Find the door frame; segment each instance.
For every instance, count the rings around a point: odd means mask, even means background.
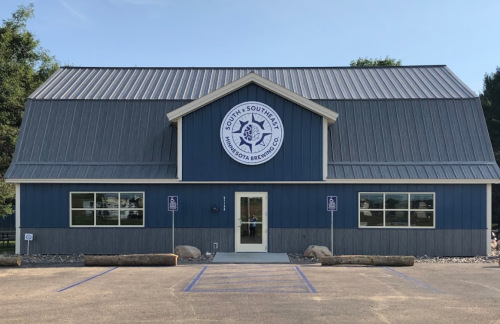
[[[235,192],[235,236],[235,252],[268,252],[268,192]],[[262,244],[241,244],[240,236],[241,220],[240,211],[241,213],[240,198],[243,197],[247,197],[251,198],[258,197],[262,198]]]

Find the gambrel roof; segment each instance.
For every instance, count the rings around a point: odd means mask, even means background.
[[[29,97],[13,161],[5,176],[10,182],[38,180],[70,181],[77,180],[85,181],[141,179],[162,182],[176,179],[177,170],[177,133],[167,114],[173,119],[182,115],[183,107],[199,108],[203,100],[215,92],[230,88],[237,80],[258,79],[289,92],[327,118],[336,122],[328,127],[328,181],[372,180],[455,180],[496,182],[500,177],[500,171],[495,162],[479,98],[445,66],[406,66],[363,68],[346,67],[308,68],[61,68]]]

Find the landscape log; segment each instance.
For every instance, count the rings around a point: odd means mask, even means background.
[[[320,260],[322,266],[330,266],[344,264],[362,265],[385,266],[414,266],[414,256],[383,256],[361,255],[344,255],[342,256],[332,256],[322,257]]]
[[[87,266],[177,266],[177,255],[173,254],[133,254],[131,255],[84,255],[84,264]]]
[[[20,266],[21,264],[21,258],[19,257],[0,257],[0,266]]]

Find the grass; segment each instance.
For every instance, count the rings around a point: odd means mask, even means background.
[[[14,252],[15,250],[15,241],[10,241],[10,245],[11,246],[7,247],[6,241],[4,245],[4,242],[2,242],[0,244],[0,253],[5,252]]]

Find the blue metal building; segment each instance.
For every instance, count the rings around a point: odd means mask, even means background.
[[[406,66],[402,67],[278,68],[61,68],[29,97],[13,161],[5,176],[8,181],[16,184],[16,205],[17,253],[25,251],[24,233],[35,234],[29,248],[33,253],[66,254],[80,253],[95,254],[172,252],[172,217],[167,196],[179,196],[178,210],[175,214],[175,244],[193,245],[203,251],[270,252],[302,252],[311,244],[331,246],[330,214],[326,209],[326,196],[338,196],[338,209],[334,215],[333,245],[335,254],[399,254],[441,256],[467,256],[488,254],[491,219],[491,184],[499,181],[500,171],[495,162],[479,98],[445,66]]]

